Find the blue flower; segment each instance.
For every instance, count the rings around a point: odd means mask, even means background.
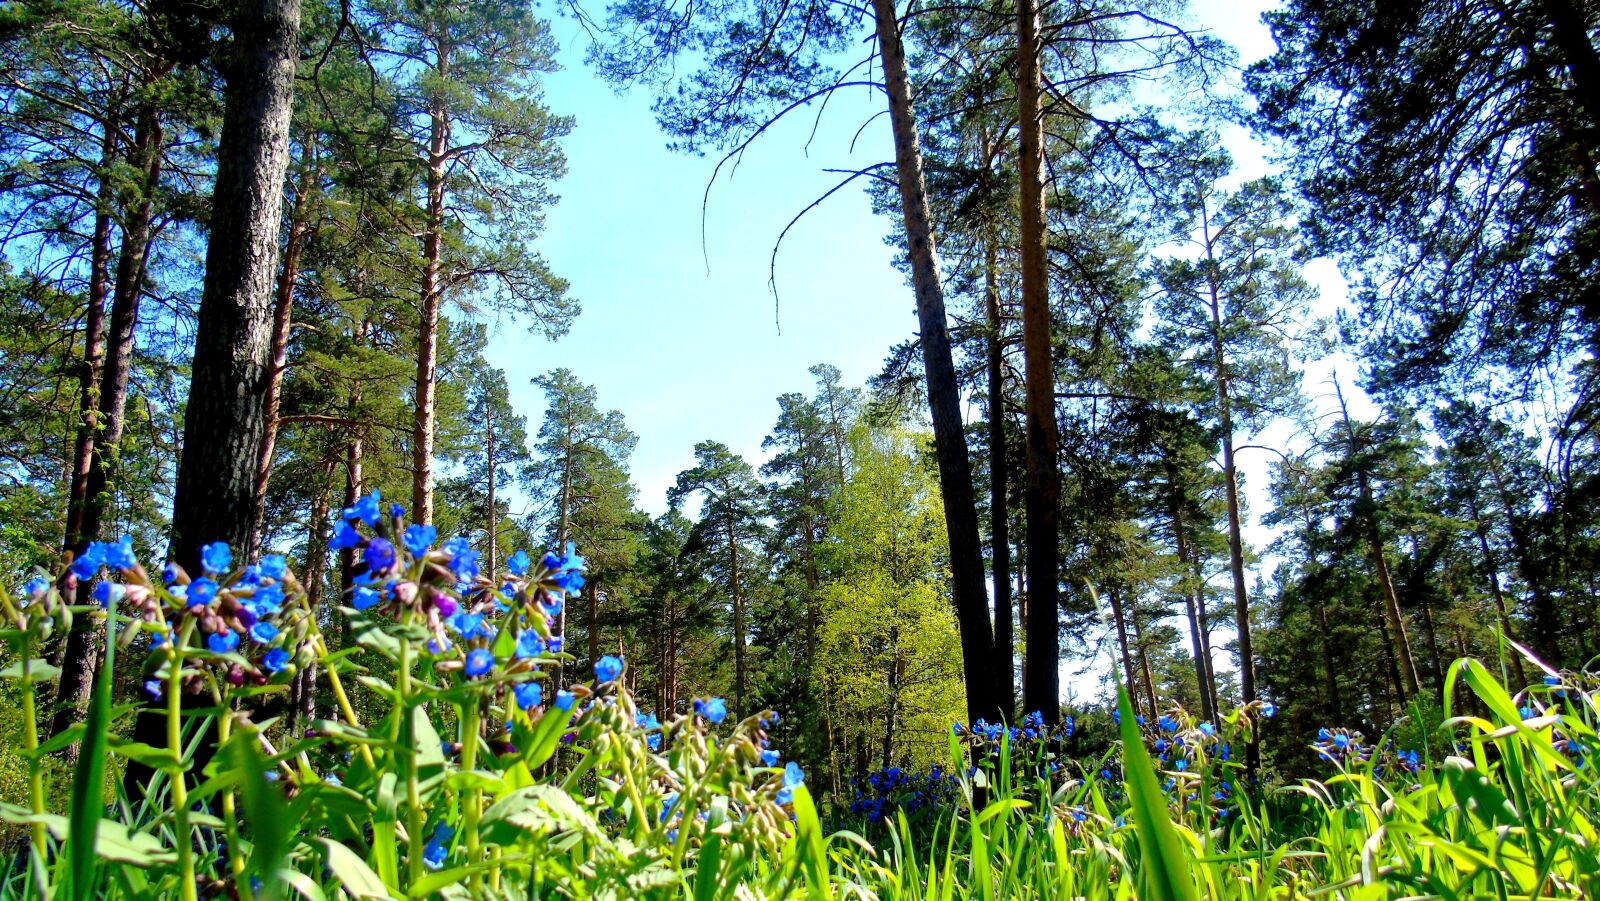
[[[358,610],[366,610],[377,604],[380,599],[379,593],[374,589],[363,586],[358,586],[353,589],[352,600],[352,606]]]
[[[81,580],[86,580],[92,578],[104,564],[106,557],[105,546],[99,542],[90,542],[86,547],[83,553],[75,557],[69,569]]]
[[[159,700],[163,694],[163,683],[156,679],[150,679],[143,682],[142,687],[145,694],[152,700]]]
[[[1519,708],[1519,714],[1523,720],[1528,720],[1536,718],[1539,712],[1530,706],[1524,706]]]
[[[118,542],[103,544],[106,565],[116,570],[128,570],[137,566],[137,559],[133,550],[133,543],[131,537],[125,535]]]
[[[170,587],[176,583],[179,577],[181,571],[177,564],[173,561],[169,561],[162,567],[162,576],[163,584]]]
[[[207,645],[213,653],[222,654],[229,653],[235,650],[240,642],[239,635],[231,630],[225,630],[224,632],[211,634],[207,640]]]
[[[273,648],[263,657],[262,664],[265,669],[272,673],[280,672],[289,664],[290,656],[284,648]]]
[[[122,585],[110,582],[103,581],[96,584],[92,593],[93,597],[104,609],[120,601],[125,594],[126,590]]]
[[[51,582],[43,576],[35,574],[23,584],[22,593],[30,599],[37,599],[41,597],[48,591]]]
[[[284,598],[284,591],[281,585],[275,583],[258,587],[252,594],[247,603],[258,616],[269,616],[277,614],[280,610],[280,606]]]
[[[279,632],[278,628],[270,623],[262,621],[252,626],[249,633],[252,640],[261,644],[268,644],[276,638]]]
[[[188,607],[209,605],[215,597],[218,587],[214,581],[207,577],[202,577],[195,580],[188,585],[185,600]]]
[[[346,521],[341,520],[337,524],[329,544],[330,550],[340,550],[359,547],[363,539],[360,534]]]
[[[525,550],[519,549],[507,559],[506,563],[508,571],[515,576],[522,577],[526,575],[532,563],[531,559]]]
[[[465,672],[469,678],[476,678],[487,674],[492,668],[495,662],[494,656],[488,649],[476,648],[468,653],[466,661]]]
[[[1186,770],[1188,765],[1188,760],[1185,758],[1179,758],[1174,765],[1177,770],[1182,771]]]
[[[404,518],[406,511],[404,507],[397,503],[393,503],[390,508],[390,516],[395,519],[400,519]]]
[[[561,653],[564,646],[564,636],[556,635],[550,638],[547,643],[548,649],[551,653]]]
[[[1173,717],[1166,715],[1161,715],[1158,720],[1158,728],[1163,731],[1176,731],[1178,727],[1178,723]]]
[[[1208,722],[1200,724],[1198,730],[1208,737],[1214,736],[1216,731],[1214,726],[1211,723]]]
[[[200,561],[204,572],[213,575],[225,572],[230,568],[232,561],[232,553],[230,548],[225,542],[213,542],[202,547],[200,553]]]
[[[517,685],[514,689],[515,698],[519,707],[524,710],[528,710],[541,704],[543,700],[543,688],[538,682],[525,682]]]
[[[1264,718],[1271,718],[1275,716],[1277,711],[1277,706],[1273,703],[1269,701],[1262,703],[1261,712]]]
[[[544,649],[544,641],[537,633],[530,629],[526,629],[519,633],[514,653],[515,659],[526,659],[540,655]]]
[[[278,580],[284,579],[287,573],[287,561],[283,555],[275,554],[269,554],[260,559],[260,572],[263,577]]]
[[[572,692],[563,690],[557,692],[555,698],[555,707],[564,712],[570,712],[573,708],[576,701],[576,697]]]
[[[444,864],[448,856],[449,844],[454,834],[453,829],[441,822],[436,828],[432,836],[425,846],[423,856],[424,863],[430,870],[439,870]]]
[[[787,804],[792,801],[794,789],[803,785],[805,780],[803,771],[795,762],[791,761],[786,766],[782,780],[781,787],[776,796],[775,800],[780,804]]]
[[[577,594],[585,583],[582,573],[577,570],[564,570],[553,579],[554,585],[566,594]]]
[[[407,527],[404,533],[403,540],[406,549],[415,557],[421,557],[425,555],[436,539],[437,531],[433,525],[413,524]]]
[[[463,640],[471,640],[477,637],[488,635],[484,623],[484,614],[460,612],[450,618],[450,624],[458,633]]]
[[[775,767],[781,759],[779,753],[775,750],[769,749],[761,752],[760,759],[762,767]]]
[[[714,725],[719,724],[726,718],[728,712],[725,699],[718,697],[707,699],[695,699],[694,706],[696,713],[704,718]]]
[[[364,561],[369,571],[375,574],[385,573],[395,564],[395,549],[392,543],[381,537],[375,537],[369,541],[364,554]]]
[[[381,517],[381,500],[379,491],[375,490],[369,495],[361,498],[351,507],[344,509],[342,516],[346,520],[358,519],[370,526],[375,526]]]
[[[614,682],[620,675],[623,669],[623,661],[615,656],[608,655],[602,657],[594,666],[595,674],[599,682],[604,683]]]

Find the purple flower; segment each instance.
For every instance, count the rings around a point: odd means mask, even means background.
[[[231,630],[225,630],[224,632],[211,634],[207,640],[207,645],[213,653],[222,654],[229,653],[235,650],[240,642],[239,635]]]
[[[382,537],[375,537],[369,541],[364,554],[364,561],[369,571],[375,574],[386,573],[395,563],[395,549],[392,543]]]
[[[608,655],[602,657],[594,666],[595,674],[599,682],[604,683],[614,682],[620,675],[623,669],[623,661],[615,656]]]
[[[290,657],[287,651],[281,648],[272,648],[264,657],[262,661],[263,667],[272,673],[280,672],[289,664]]]
[[[403,542],[407,550],[415,557],[421,557],[425,555],[437,537],[437,530],[433,525],[413,524],[408,526],[404,533]]]
[[[230,568],[232,561],[232,555],[231,550],[225,542],[214,542],[201,547],[200,558],[202,568],[205,573],[213,575],[225,572]]]
[[[476,648],[469,652],[466,660],[465,673],[470,678],[478,678],[488,673],[492,668],[495,662],[493,654],[486,649]]]
[[[447,618],[451,617],[457,613],[459,609],[459,605],[455,598],[449,595],[441,593],[436,593],[433,595],[436,609],[441,617]]]

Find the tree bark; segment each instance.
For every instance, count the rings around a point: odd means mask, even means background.
[[[294,289],[299,276],[301,255],[312,228],[307,220],[309,208],[308,195],[317,176],[314,171],[303,172],[296,189],[274,302],[269,356],[270,366],[266,390],[265,429],[256,469],[255,494],[257,499],[256,520],[252,525],[248,553],[252,557],[260,553],[266,493],[272,468],[279,425],[283,381],[287,368],[287,350],[292,324]]]
[[[255,492],[257,465],[266,431],[267,390],[271,375],[272,287],[276,272],[295,73],[299,52],[300,0],[256,0],[236,6],[229,22],[236,49],[224,66],[226,102],[220,141],[205,276],[174,502],[172,557],[191,571],[198,572],[199,550],[206,542],[221,541],[238,550],[247,550],[260,501]]]
[[[430,128],[427,163],[427,217],[423,242],[423,269],[420,292],[418,347],[413,445],[413,474],[412,519],[419,523],[431,523],[433,511],[433,457],[435,432],[438,324],[441,297],[442,235],[445,217],[445,187],[446,151],[452,130],[449,112],[442,97],[430,101]],[[449,49],[442,41],[438,44],[436,73],[442,80],[449,75]]]
[[[1498,564],[1489,544],[1485,522],[1475,496],[1471,501],[1471,511],[1474,518],[1474,528],[1491,586],[1491,591],[1502,633],[1508,640],[1516,640],[1509,618],[1507,604],[1503,592]],[[1521,653],[1513,649],[1509,655],[1517,683],[1516,688],[1520,688],[1528,684]]]
[[[1039,11],[1036,0],[1017,0],[1017,88],[1019,136],[1022,329],[1025,369],[1027,472],[1025,500],[1028,579],[1032,595],[1026,628],[1027,648],[1023,669],[1023,708],[1042,713],[1048,727],[1059,723],[1059,556],[1060,477],[1046,249],[1040,56]]]
[[[999,301],[997,243],[992,233],[985,240],[985,304],[988,330],[986,356],[987,406],[990,482],[991,576],[993,596],[997,702],[1007,714],[1014,712],[1016,704],[1013,670],[1014,651],[1008,501],[1009,472],[1004,408],[1003,327]]]
[[[90,247],[90,272],[84,330],[84,356],[80,371],[80,424],[75,438],[66,523],[64,533],[64,548],[71,550],[79,546],[89,473],[91,467],[95,437],[98,431],[99,382],[105,351],[105,305],[110,286],[110,267],[114,189],[106,171],[113,162],[116,142],[113,129],[108,125],[103,136],[95,225]]]
[[[1139,699],[1138,689],[1140,681],[1133,663],[1126,615],[1121,602],[1120,592],[1115,589],[1108,589],[1107,594],[1112,607],[1118,645],[1124,672],[1124,679],[1131,698],[1138,707],[1143,699]]]
[[[154,208],[154,195],[161,173],[163,133],[157,110],[147,106],[140,110],[130,159],[144,175],[135,196],[125,208],[121,243],[100,376],[95,423],[88,470],[84,481],[82,510],[76,529],[74,553],[82,553],[90,542],[101,539],[104,522],[110,510],[124,432],[126,402]],[[49,732],[54,735],[83,720],[103,654],[104,620],[98,615],[80,617],[64,640],[56,697],[56,708]],[[86,579],[79,587],[76,604],[89,605],[91,585]],[[77,759],[77,743],[62,749],[60,756],[69,762]]]
[[[1190,554],[1182,512],[1178,486],[1175,480],[1174,467],[1168,463],[1169,491],[1169,511],[1172,521],[1180,572],[1180,592],[1184,598],[1194,657],[1195,670],[1203,720],[1215,720],[1215,683],[1211,670],[1207,646],[1202,640],[1198,607],[1203,605],[1204,599],[1188,572]]]
[[[498,577],[498,537],[496,448],[496,436],[492,410],[488,426],[486,451],[487,473],[487,500],[486,500],[488,572],[492,580]]]
[[[272,288],[276,270],[295,72],[299,53],[300,0],[248,0],[233,8],[228,24],[235,44],[231,57],[220,62],[226,84],[206,265],[173,508],[171,558],[198,574],[200,549],[205,542],[221,541],[236,549],[246,550],[256,518],[255,470],[265,432],[266,385],[269,378]],[[131,760],[124,774],[124,788],[135,802],[142,797],[152,770]],[[136,739],[159,746],[160,715],[147,710],[136,726]],[[194,772],[201,772],[214,750],[214,734],[208,734],[195,754]]]
[[[738,543],[734,527],[733,511],[729,509],[726,524],[726,539],[728,543],[733,610],[732,620],[735,648],[735,716],[742,719],[746,714],[745,703],[747,671],[746,666],[746,632],[744,602],[742,591]]]
[[[994,697],[994,652],[970,461],[965,442],[960,390],[952,357],[941,281],[926,192],[921,149],[905,57],[894,0],[872,0],[896,156],[897,180],[919,320],[919,328],[950,553],[953,598],[961,637],[968,719],[1001,720],[1004,715]]]

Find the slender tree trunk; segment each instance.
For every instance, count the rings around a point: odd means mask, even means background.
[[[303,248],[312,231],[309,215],[310,206],[308,198],[317,176],[308,163],[308,171],[301,172],[300,183],[295,189],[295,201],[290,213],[289,229],[274,298],[269,357],[271,362],[266,389],[265,430],[257,462],[254,492],[257,499],[256,518],[252,525],[247,554],[252,557],[259,553],[261,546],[266,494],[275,453],[282,397],[282,387],[287,368],[287,354],[292,322],[294,290],[299,277]]]
[[[1141,624],[1136,610],[1129,610],[1128,614],[1133,628],[1135,644],[1138,650],[1143,687],[1145,691],[1151,713],[1158,716],[1160,709],[1149,658],[1149,649],[1143,637]]]
[[[1025,367],[1027,474],[1025,495],[1027,560],[1031,597],[1023,672],[1023,705],[1026,710],[1042,712],[1049,727],[1059,723],[1059,555],[1060,477],[1047,271],[1041,95],[1039,12],[1036,0],[1017,0],[1017,91],[1019,134],[1022,332]]]
[[[442,98],[431,102],[426,184],[427,205],[423,244],[423,269],[420,292],[418,347],[413,445],[413,474],[412,519],[419,523],[431,523],[433,514],[433,457],[435,438],[438,322],[442,292],[441,275],[445,205],[444,175],[448,162],[447,153],[452,127],[449,112]],[[435,75],[442,81],[450,76],[449,49],[440,41]]]
[[[89,473],[91,468],[95,436],[98,431],[99,383],[105,351],[105,306],[110,287],[110,261],[112,250],[112,208],[115,201],[113,184],[106,171],[114,161],[116,142],[113,129],[107,126],[103,140],[94,230],[90,246],[90,273],[84,331],[84,356],[80,371],[80,421],[74,444],[66,523],[64,533],[64,547],[71,551],[79,546]]]
[[[895,149],[898,186],[919,321],[920,336],[950,552],[953,597],[961,637],[968,719],[1002,719],[1003,713],[994,697],[994,652],[970,461],[965,442],[960,389],[954,366],[923,170],[922,154],[895,0],[872,0]]]
[[[559,503],[557,530],[557,553],[564,553],[569,534],[574,473],[574,446],[576,441],[574,416],[569,399],[563,410],[566,426],[563,462],[563,475]],[[555,635],[561,637],[565,649],[568,598],[564,598],[553,628]],[[566,666],[558,663],[555,669],[554,685],[558,690],[565,687]]]
[[[177,473],[172,526],[172,557],[197,573],[200,547],[219,540],[238,550],[247,551],[259,504],[256,489],[257,466],[266,430],[267,387],[271,377],[272,289],[277,263],[295,73],[299,54],[300,0],[247,0],[234,8],[229,22],[237,51],[223,64],[226,100],[219,148],[205,275],[185,419],[185,439]]]
[[[346,457],[346,480],[343,504],[345,510],[354,505],[360,496],[364,480],[364,444],[362,438],[356,437],[351,440],[347,448]],[[356,571],[356,549],[343,547],[340,551],[340,591],[341,603],[348,603],[348,599],[353,588]],[[356,400],[352,398],[352,407],[356,405]]]
[[[1180,571],[1184,573],[1180,580],[1180,591],[1184,598],[1193,651],[1198,691],[1200,696],[1202,717],[1209,722],[1216,717],[1215,697],[1215,683],[1211,670],[1208,649],[1202,638],[1198,606],[1203,606],[1204,600],[1198,586],[1188,573],[1191,550],[1188,544],[1184,519],[1182,515],[1182,494],[1174,463],[1169,460],[1165,462],[1168,481],[1168,509],[1172,524]]]
[[[1136,699],[1136,703],[1141,704],[1143,699],[1139,699],[1137,690],[1140,683],[1132,658],[1129,635],[1125,613],[1121,601],[1120,592],[1112,587],[1107,593],[1112,609],[1119,651],[1124,673],[1124,683],[1127,687],[1131,698]]]
[[[898,647],[899,635],[898,626],[890,626],[889,658],[886,676],[888,701],[887,706],[884,739],[881,758],[882,769],[887,769],[892,766],[893,756],[893,749],[896,733],[899,694],[902,671],[902,663]]]
[[[742,591],[738,544],[733,524],[733,512],[729,511],[726,526],[726,539],[728,543],[733,610],[733,627],[735,647],[735,704],[736,716],[742,719],[746,714],[745,703],[747,671],[746,666],[746,632],[744,602]]]
[[[592,662],[598,660],[600,655],[600,631],[598,627],[598,619],[600,580],[596,577],[587,587],[587,609],[586,628],[589,660]]]
[[[486,454],[487,470],[487,497],[486,501],[488,569],[491,579],[497,578],[498,568],[498,517],[497,502],[496,431],[491,412],[487,438]]]
[[[307,595],[308,606],[315,611],[320,607],[326,574],[329,537],[327,526],[330,514],[329,492],[337,463],[335,458],[330,456],[322,466],[320,475],[310,509],[310,525],[307,536],[307,554],[305,564],[301,571],[303,575],[302,583]]]
[[[1239,656],[1242,702],[1246,705],[1253,703],[1257,698],[1248,591],[1245,579],[1242,531],[1237,469],[1235,464],[1231,392],[1231,379],[1223,337],[1222,300],[1216,278],[1216,264],[1213,251],[1215,237],[1210,228],[1209,211],[1202,209],[1202,217],[1208,266],[1209,312],[1211,320],[1212,360],[1223,455],[1224,482],[1229,545],[1229,558]],[[1247,770],[1253,774],[1259,765],[1259,744],[1253,733],[1246,750]]]
[[[1339,689],[1333,649],[1333,637],[1327,616],[1326,605],[1315,604],[1319,625],[1319,629],[1322,639],[1327,698],[1333,722],[1341,722],[1343,715],[1343,708]]]
[[[993,588],[994,630],[998,703],[1007,714],[1012,714],[1016,706],[1013,666],[1015,652],[1013,635],[1008,496],[1009,475],[1004,404],[1003,327],[999,302],[997,241],[991,233],[985,239],[985,304],[988,330],[986,354],[988,435],[990,479],[991,579]]]
[[[1491,549],[1483,516],[1474,495],[1471,501],[1471,509],[1474,519],[1474,528],[1490,582],[1491,591],[1502,633],[1508,640],[1516,640],[1509,618],[1507,605],[1501,585],[1501,578],[1496,558]],[[1510,657],[1518,688],[1527,685],[1527,680],[1521,653],[1512,648]]]
[[[82,510],[76,529],[75,553],[82,553],[92,541],[99,540],[112,503],[124,430],[126,404],[138,317],[149,247],[155,190],[161,174],[163,133],[157,112],[149,106],[140,110],[130,160],[145,175],[133,199],[125,206],[123,230],[100,376],[90,461],[84,484]],[[49,729],[52,736],[83,720],[103,654],[104,623],[100,615],[81,616],[64,640],[56,696],[56,710]],[[90,585],[80,584],[75,602],[88,606]],[[64,747],[59,755],[69,762],[77,760],[77,743]]]

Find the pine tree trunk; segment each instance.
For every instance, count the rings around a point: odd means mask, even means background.
[[[1115,589],[1109,589],[1106,594],[1111,604],[1119,651],[1124,673],[1124,682],[1132,700],[1138,705],[1141,700],[1138,693],[1140,681],[1133,663],[1126,617],[1121,601],[1120,592]]]
[[[886,770],[892,766],[893,758],[893,749],[896,735],[899,695],[903,672],[903,666],[899,651],[899,633],[898,626],[890,626],[889,657],[886,676],[887,682],[887,706],[885,722],[884,743],[881,756],[881,767]]]
[[[737,539],[734,528],[732,510],[728,514],[726,526],[726,539],[728,543],[733,610],[733,626],[735,649],[735,711],[737,719],[746,716],[745,701],[747,681],[746,656],[746,633],[744,599],[742,595],[740,564]]]
[[[426,177],[427,217],[423,241],[423,269],[420,292],[418,347],[413,444],[413,467],[412,520],[418,523],[431,523],[433,512],[433,459],[435,436],[438,323],[442,290],[441,275],[445,213],[445,172],[448,161],[446,155],[451,133],[451,121],[443,100],[434,100],[430,110],[430,128]],[[438,49],[437,76],[443,80],[449,73],[448,49],[441,44]]]
[[[81,554],[90,542],[101,539],[104,522],[110,510],[119,461],[137,322],[147,260],[155,190],[161,172],[163,133],[157,112],[148,106],[140,111],[130,161],[144,173],[143,181],[124,213],[123,234],[113,292],[97,399],[96,430],[93,439],[74,551]],[[103,655],[104,621],[100,615],[81,616],[64,640],[50,733],[54,735],[83,720]],[[80,585],[75,603],[89,605],[89,584]],[[78,747],[75,743],[61,750],[63,760],[76,761]]]
[[[1489,545],[1485,523],[1475,496],[1471,502],[1471,509],[1474,520],[1474,528],[1491,585],[1491,591],[1502,633],[1508,640],[1516,640],[1509,618],[1507,605],[1501,585],[1501,578],[1496,558]],[[1514,687],[1519,689],[1528,684],[1521,653],[1513,649],[1509,655],[1517,683]]]
[[[1143,637],[1141,624],[1136,610],[1128,610],[1128,616],[1133,628],[1135,645],[1138,649],[1138,654],[1143,685],[1152,715],[1159,715],[1159,701],[1156,693],[1152,671],[1149,658],[1149,649]]]
[[[346,480],[343,507],[347,509],[355,504],[360,496],[364,480],[364,443],[360,437],[351,439],[346,452]],[[340,603],[347,603],[354,586],[357,558],[355,549],[347,547],[340,550]],[[354,394],[350,405],[355,408],[360,394]]]
[[[487,553],[488,565],[487,569],[491,579],[496,579],[498,571],[498,534],[496,440],[495,424],[491,418],[487,432],[486,460],[487,464],[487,494],[486,505],[487,527]]]
[[[1198,606],[1203,606],[1203,598],[1196,589],[1186,572],[1180,579],[1180,590],[1184,598],[1194,657],[1194,662],[1203,719],[1210,721],[1216,718],[1215,687],[1206,646],[1202,641]],[[1179,491],[1174,479],[1174,467],[1168,463],[1169,491],[1169,514],[1172,520],[1177,555],[1181,573],[1188,570],[1190,553],[1179,498]]]
[[[981,718],[999,720],[1004,715],[994,697],[994,651],[970,460],[966,448],[959,387],[951,351],[942,286],[927,199],[920,142],[894,0],[872,0],[895,149],[898,186],[919,321],[920,337],[950,553],[953,598],[960,632],[969,722]]]
[[[110,287],[110,261],[112,249],[112,206],[114,202],[114,186],[106,171],[114,161],[116,143],[113,130],[108,126],[103,140],[94,230],[90,245],[90,273],[84,332],[84,356],[80,371],[80,423],[75,437],[63,547],[70,550],[79,546],[88,480],[98,422],[100,374],[105,352],[105,306]]]
[[[1230,377],[1223,337],[1222,301],[1216,281],[1216,265],[1213,254],[1214,235],[1211,230],[1208,212],[1202,211],[1208,269],[1209,311],[1211,321],[1212,359],[1222,449],[1229,552],[1243,704],[1248,706],[1257,699],[1255,666],[1250,620],[1249,599],[1245,576],[1238,476],[1235,462]],[[1259,765],[1259,744],[1253,732],[1246,749],[1247,770],[1253,774]]]
[[[1059,723],[1059,638],[1060,476],[1048,286],[1043,158],[1043,114],[1041,108],[1039,10],[1035,0],[1017,0],[1017,89],[1019,136],[1022,330],[1025,370],[1027,472],[1025,502],[1028,579],[1032,594],[1029,619],[1025,624],[1028,645],[1023,667],[1023,707],[1028,711],[1040,711],[1049,727]]]
[[[190,389],[186,406],[183,451],[178,467],[173,513],[172,557],[193,572],[199,572],[199,549],[206,542],[221,541],[238,551],[247,550],[260,501],[255,492],[257,466],[266,430],[267,387],[271,376],[272,305],[296,68],[299,56],[300,0],[256,0],[235,6],[229,22],[237,50],[223,65],[226,99],[217,162],[204,286],[198,318]]]
[[[308,194],[316,177],[312,171],[301,173],[300,183],[295,190],[295,201],[290,214],[289,228],[274,299],[269,357],[271,362],[266,391],[265,432],[257,462],[254,492],[257,499],[256,519],[252,526],[247,555],[253,557],[260,553],[266,494],[275,453],[282,396],[282,386],[287,367],[287,352],[292,323],[294,289],[299,276],[302,251],[310,233]]]
[[[997,685],[997,702],[1008,715],[1016,708],[1013,666],[1015,652],[1013,634],[1008,495],[1009,474],[1004,405],[1003,330],[999,299],[997,247],[995,237],[991,233],[985,240],[985,306],[988,330],[986,354],[987,406],[990,479],[991,581],[993,587],[994,633]]]

